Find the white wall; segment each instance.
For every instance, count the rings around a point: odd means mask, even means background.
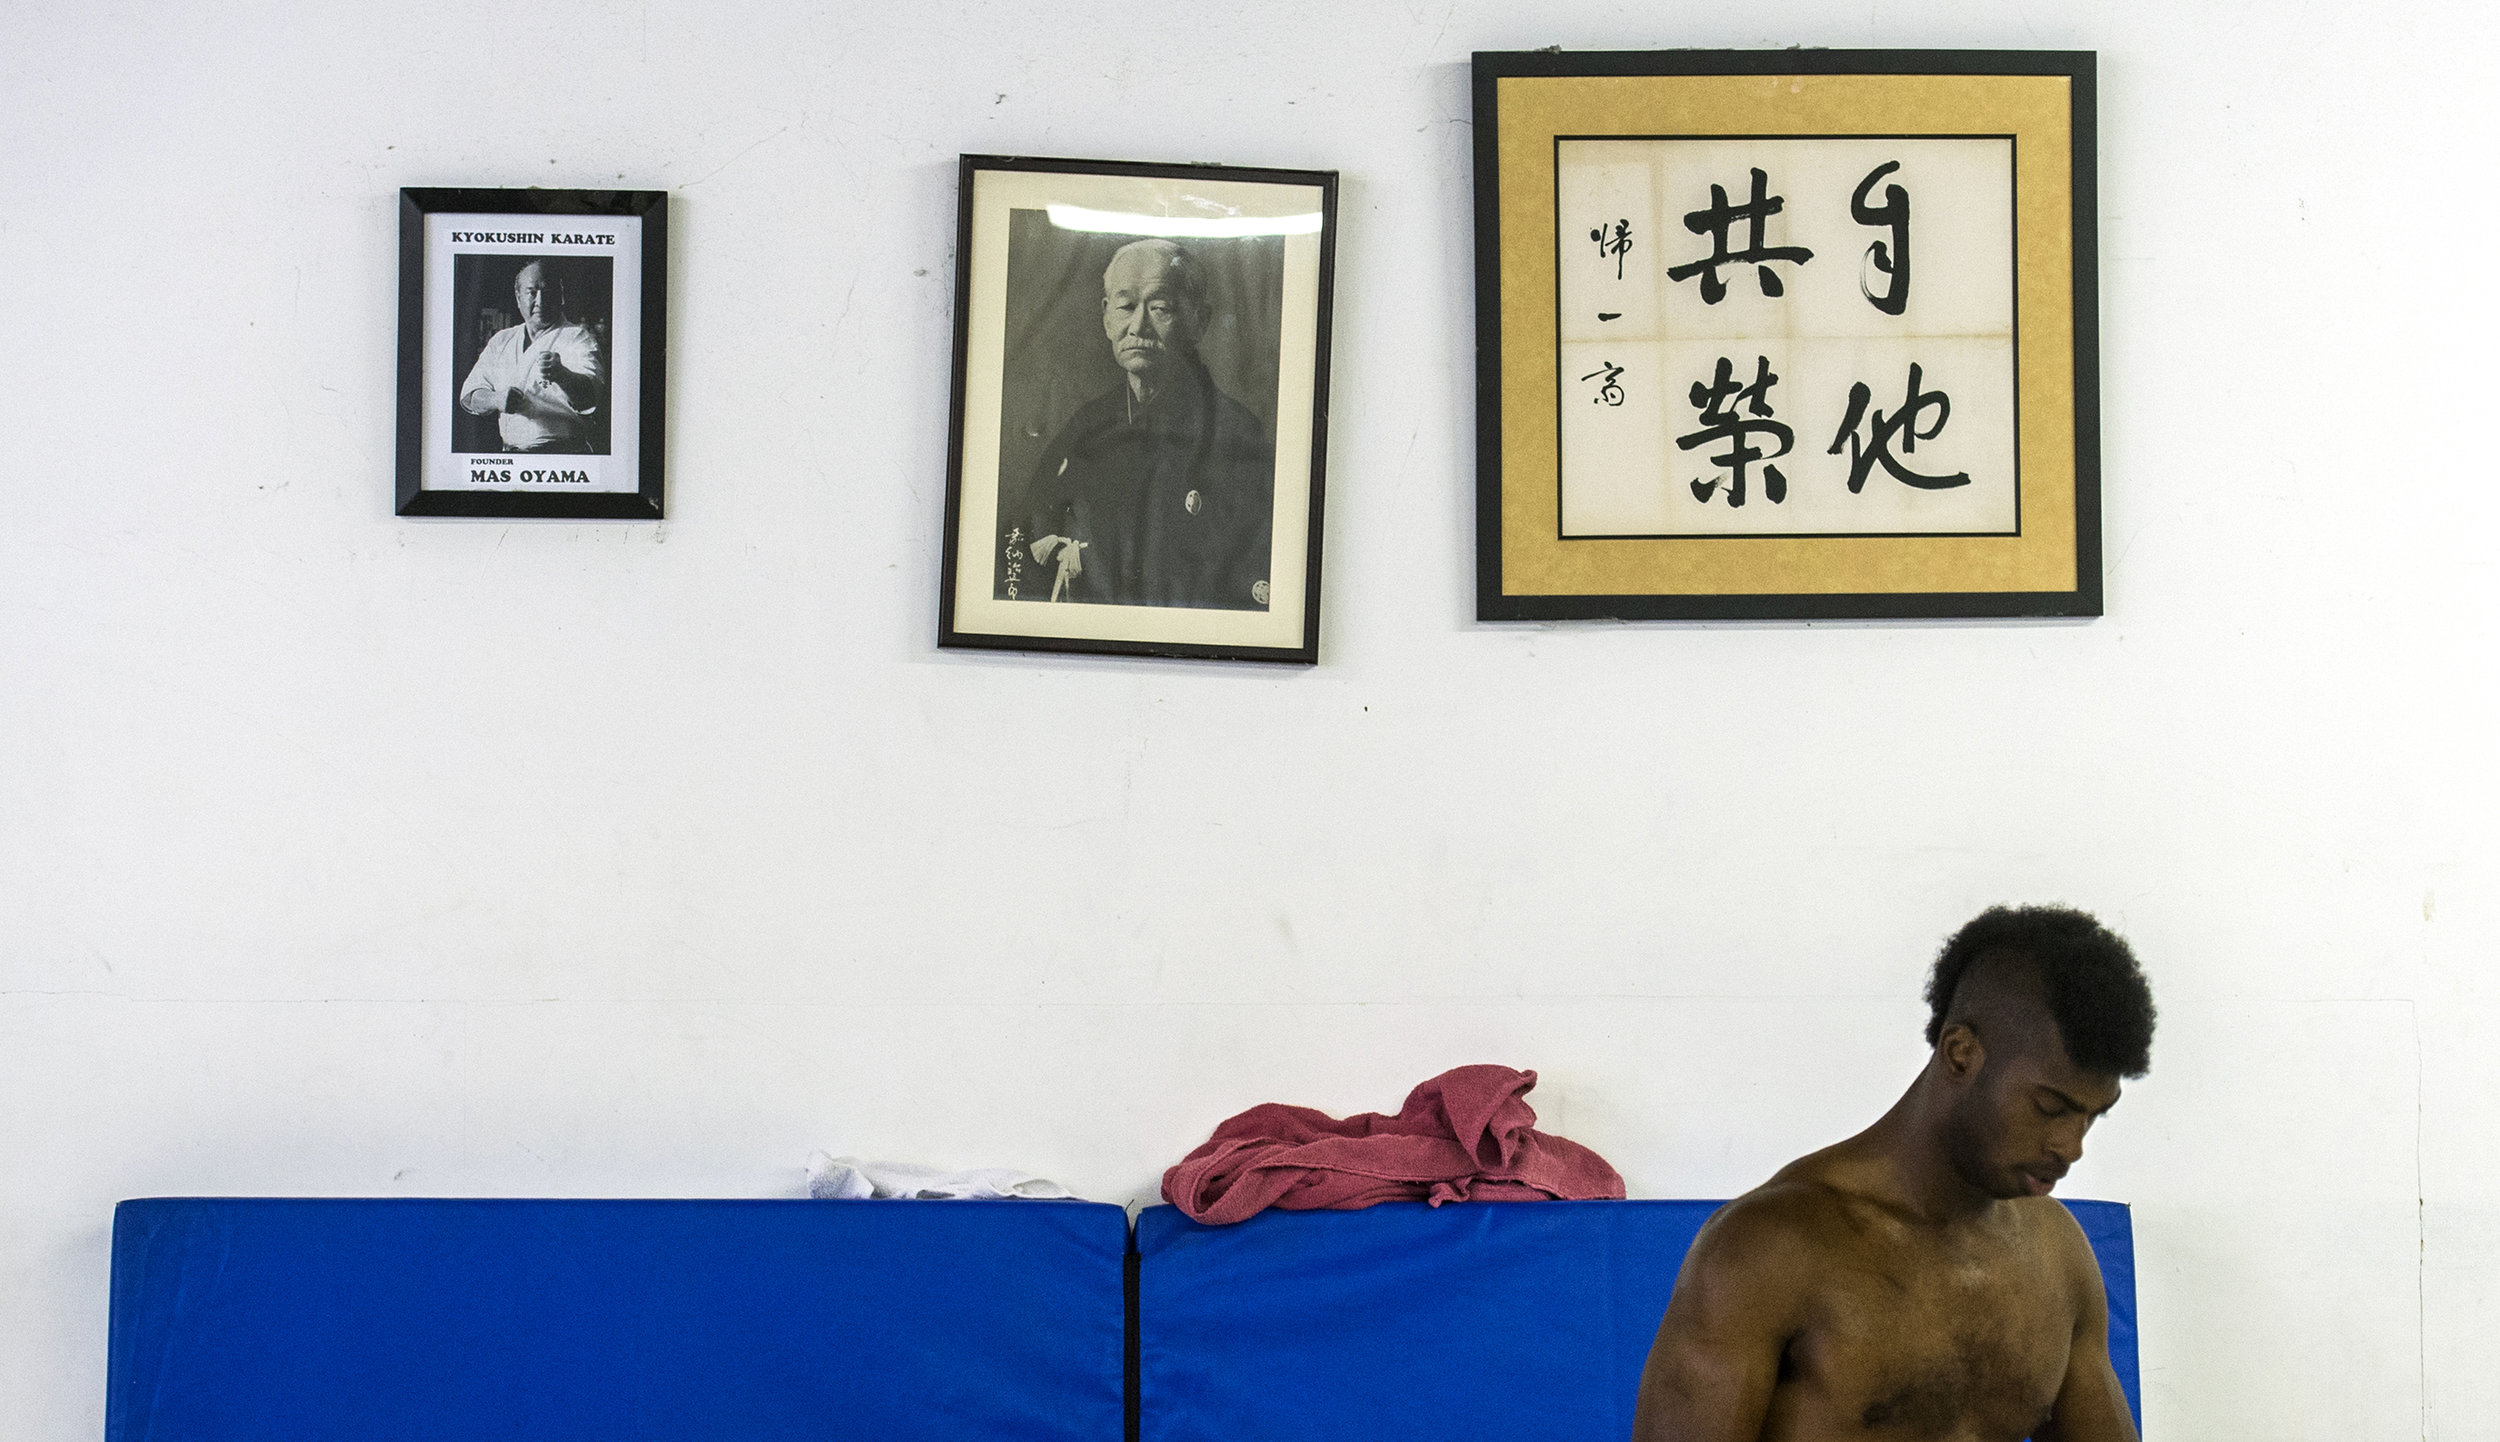
[[[2492,686],[2494,24],[2477,5],[1788,3],[1768,6],[1296,0],[1246,6],[546,3],[544,42],[510,8],[9,3],[0,16],[0,1275],[1,1439],[100,1434],[110,1204],[150,1193],[794,1195],[809,1150],[1030,1167],[1102,1199],[1135,1200],[1221,1117],[1261,1099],[1388,1109],[1423,1075],[1480,1059],[1538,1068],[1545,1122],[1615,1159],[1639,1196],[1723,1196],[1871,1118],[1919,1063],[1920,973],[1937,939],[1990,900],[2060,898],[2095,908],[2138,943],[2165,1008],[2155,1070],[2100,1132],[2070,1191],[2136,1202],[2151,1437],[2486,1438],[2500,1406],[2500,1199]],[[1560,45],[2093,47],[2101,52],[2107,618],[2089,624],[1483,627],[1473,623],[1469,50]],[[932,645],[948,367],[954,155],[969,150],[1334,167],[1344,172],[1322,664],[1316,671],[938,653]],[[397,186],[608,183],[672,191],[669,521],[656,525],[397,521],[391,512]]]

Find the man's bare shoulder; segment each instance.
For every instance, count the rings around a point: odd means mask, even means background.
[[[2020,1210],[2036,1247],[2053,1258],[2066,1281],[2075,1289],[2076,1294],[2097,1306],[2103,1294],[2103,1281],[2098,1259],[2079,1221],[2063,1204],[2047,1198],[2025,1199],[2012,1204]]]
[[[1866,1201],[1811,1171],[1799,1172],[1800,1162],[1723,1206],[1696,1236],[1691,1255],[1707,1270],[1741,1272],[1768,1282],[1786,1278],[1802,1283],[1813,1277],[1831,1249],[1863,1229]]]

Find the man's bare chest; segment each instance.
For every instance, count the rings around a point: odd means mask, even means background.
[[[2075,1303],[2051,1259],[2037,1248],[2012,1241],[1951,1246],[1868,1244],[1836,1255],[1802,1332],[1793,1340],[1783,1366],[1782,1389],[1798,1388],[1798,1412],[1818,1414],[1826,1424],[1852,1424],[1856,1435],[1977,1442],[2012,1442],[2029,1434],[2047,1417],[2064,1377],[2075,1321]],[[1821,1426],[1801,1429],[1798,1435],[1820,1435]]]

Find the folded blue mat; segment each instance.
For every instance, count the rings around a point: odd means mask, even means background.
[[[122,1203],[115,1216],[107,1442],[494,1442],[625,1442],[629,1439],[1018,1438],[1113,1442],[1123,1434],[1125,1213],[1116,1206],[1075,1202],[846,1202],[155,1199]]]
[[[845,1437],[1111,1439],[1122,1436],[1124,1216],[1117,1207],[1071,1202],[829,1203],[164,1199],[123,1203],[115,1220],[107,1442],[352,1442]],[[1266,1213],[1235,1228],[1202,1228],[1162,1206],[1138,1219],[1137,1385],[1145,1439],[1528,1437],[1618,1442],[1628,1433],[1636,1380],[1675,1271],[1712,1202],[1387,1205],[1355,1213]],[[2122,1205],[2071,1203],[2099,1255],[2111,1296],[2111,1349],[2131,1405],[2137,1397],[2131,1230]]]
[[[1236,1442],[1242,1438],[1365,1439],[1537,1438],[1542,1442],[1620,1442],[1629,1436],[1639,1374],[1685,1250],[1718,1203],[1705,1201],[1595,1201],[1447,1205],[1389,1204],[1351,1213],[1269,1211],[1231,1228],[1200,1227],[1169,1206],[1149,1209],[1138,1218],[1141,1442]],[[2070,1202],[2094,1247],[2111,1297],[2110,1349],[2132,1408],[2138,1402],[2131,1228],[2122,1204]]]

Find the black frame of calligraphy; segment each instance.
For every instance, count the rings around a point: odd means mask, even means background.
[[[2102,614],[2097,292],[2095,52],[2034,51],[1856,50],[1569,52],[1477,52],[1473,58],[1477,352],[1477,615],[1483,621],[1583,619],[1678,620],[1952,619],[2022,617],[2095,617]],[[1576,594],[1505,591],[1503,567],[1502,203],[1499,162],[1499,80],[1514,77],[1780,76],[1778,75],[2057,76],[2069,80],[2073,375],[2075,589],[2068,591],[1809,592],[1782,594]],[[1516,478],[1521,484],[1558,485],[1557,475]],[[1773,537],[1731,536],[1712,542],[1740,544]]]
[[[414,187],[400,190],[400,240],[396,511],[400,516],[659,520],[665,515],[664,439],[667,284],[667,193],[661,191]],[[641,243],[638,450],[638,488],[634,491],[588,493],[423,489],[423,397],[432,378],[425,375],[423,345],[429,303],[425,280],[425,217],[445,213],[632,217],[641,220]]]
[[[1243,167],[1209,163],[1167,163],[963,154],[959,162],[952,376],[937,645],[948,648],[1102,654],[1313,665],[1318,661],[1323,514],[1339,175],[1334,171]],[[1317,188],[1320,214],[1312,391],[1309,403],[1310,456],[1300,641],[1290,646],[1010,633],[966,629],[958,624],[957,592],[964,500],[963,495],[975,256],[975,178],[983,171],[1223,182]]]

